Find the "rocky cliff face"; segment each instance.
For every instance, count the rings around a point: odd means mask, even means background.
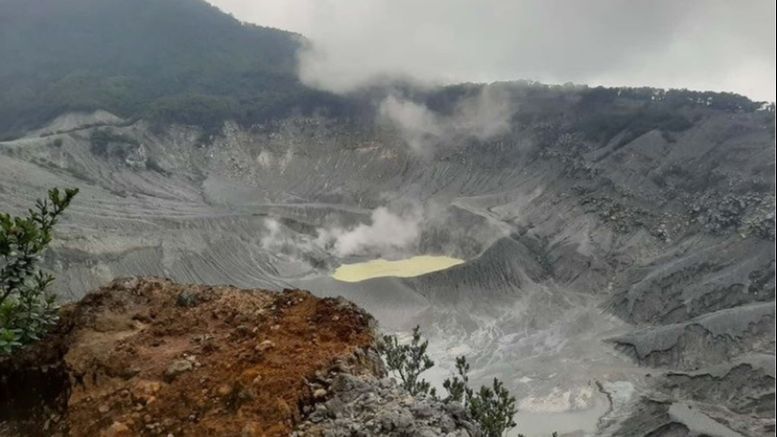
[[[0,144],[0,200],[6,209],[21,209],[50,186],[80,186],[81,194],[61,228],[61,239],[47,261],[60,278],[56,289],[71,299],[117,275],[154,274],[188,282],[274,288],[301,287],[323,296],[343,295],[364,307],[388,330],[404,331],[417,324],[429,335],[442,378],[455,355],[466,353],[472,360],[476,384],[498,375],[519,395],[519,430],[529,435],[580,431],[591,434],[631,435],[669,429],[682,435],[707,432],[720,426],[745,436],[774,433],[774,390],[738,389],[742,377],[774,381],[762,364],[774,359],[774,255],[775,161],[773,112],[717,105],[712,99],[660,107],[661,93],[642,100],[618,91],[592,103],[593,91],[502,84],[512,110],[492,132],[431,98],[424,103],[440,129],[413,130],[396,120],[294,117],[249,127],[228,124],[211,138],[195,128],[176,126],[153,127],[144,121],[82,127],[43,137],[34,135]],[[338,283],[327,276],[339,263],[382,256],[400,257],[418,254],[444,254],[468,260],[463,264],[414,279],[380,278],[354,284]],[[417,232],[399,245],[366,244],[348,254],[338,250],[338,237],[387,232],[376,227],[375,212],[383,207]],[[699,389],[699,381],[712,381],[736,396],[729,407],[720,407],[714,392]],[[102,129],[112,132],[104,148],[93,146],[92,132]]]
[[[477,424],[475,424],[461,405],[457,403],[445,403],[425,397],[417,398],[410,395],[396,384],[395,380],[389,377],[378,379],[370,375],[358,377],[346,372],[337,374],[327,380],[331,398],[314,406],[308,406],[309,415],[305,421],[299,425],[292,435],[296,437],[309,436],[405,436],[409,435],[465,437],[482,435]]]
[[[420,431],[467,436],[480,434],[464,413],[438,403],[413,399],[386,378],[382,362],[373,349],[373,318],[343,299],[320,299],[298,289],[279,292],[179,284],[156,278],[119,279],[64,310],[63,318],[46,344],[25,350],[19,357],[0,359],[2,410],[0,435],[134,436],[139,435],[199,435],[286,436],[298,427],[297,435],[329,435],[336,430],[363,430],[362,435],[389,435]]]

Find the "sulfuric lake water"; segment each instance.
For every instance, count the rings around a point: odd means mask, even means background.
[[[445,256],[436,256],[422,255],[400,260],[393,261],[382,259],[378,259],[352,264],[344,264],[338,267],[332,275],[334,279],[346,282],[357,282],[372,278],[383,277],[412,277],[421,275],[427,273],[445,269],[464,262],[464,260]]]

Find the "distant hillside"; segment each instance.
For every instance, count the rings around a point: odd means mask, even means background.
[[[296,51],[304,42],[301,36],[287,32],[243,23],[201,0],[0,0],[0,137],[11,137],[38,126],[65,112],[71,111],[104,109],[124,117],[147,116],[151,119],[215,127],[227,118],[254,120],[334,102],[333,96],[305,88],[296,78]]]
[[[297,51],[306,43],[302,35],[243,23],[202,0],[0,0],[0,139],[16,138],[66,112],[105,110],[124,118],[143,118],[163,125],[172,122],[198,126],[213,133],[228,119],[248,124],[295,114],[326,113],[336,116],[369,113],[363,104],[382,99],[388,93],[398,93],[424,102],[430,109],[444,114],[456,110],[459,100],[476,96],[482,85],[464,84],[430,89],[399,81],[370,87],[345,98],[306,87],[296,78]],[[589,138],[604,141],[625,130],[629,132],[626,142],[657,126],[664,131],[679,131],[688,127],[688,116],[700,107],[735,112],[752,112],[762,104],[734,94],[677,90],[665,91],[648,88],[599,88],[548,86],[526,83],[519,87],[533,105],[521,107],[521,118],[545,119],[577,99],[580,116],[572,122]]]

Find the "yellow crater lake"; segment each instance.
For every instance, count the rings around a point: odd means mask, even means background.
[[[344,264],[338,267],[332,275],[333,278],[345,282],[357,282],[372,278],[383,277],[412,277],[421,275],[427,273],[445,269],[455,265],[461,264],[465,260],[444,256],[433,256],[423,255],[401,260],[393,261],[382,259],[377,259],[365,262],[350,264]]]

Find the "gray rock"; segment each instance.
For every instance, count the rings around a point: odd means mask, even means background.
[[[426,398],[416,400],[396,384],[368,375],[356,376],[348,374],[338,374],[332,380],[329,390],[330,399],[322,404],[318,404],[313,411],[298,428],[297,437],[311,433],[335,436],[347,435],[384,436],[436,436],[451,435],[459,437],[481,436],[476,424],[471,421],[463,407]]]
[[[194,366],[190,360],[184,359],[180,359],[172,362],[167,368],[164,373],[164,376],[167,381],[172,381],[181,374],[192,370]]]

